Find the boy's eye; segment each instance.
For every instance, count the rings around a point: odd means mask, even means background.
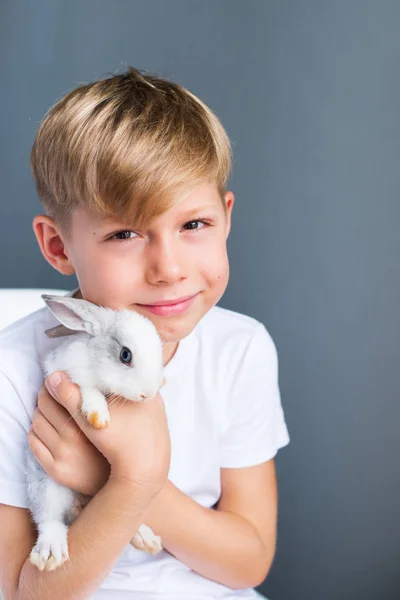
[[[210,224],[208,221],[204,220],[192,220],[194,221],[187,222],[183,227],[188,229],[189,230],[199,230],[205,228],[203,227],[196,227],[195,225],[200,223],[204,225],[204,226],[208,226]]]
[[[130,235],[132,234],[133,236],[137,236],[137,234],[135,232],[127,230],[122,231],[118,232],[112,236],[111,237],[110,239],[116,239],[123,240],[128,239],[132,239],[134,238]]]
[[[202,220],[193,220],[186,223],[183,226],[184,229],[190,231],[198,231],[203,229],[210,225],[209,221],[201,219]],[[131,240],[136,238],[139,235],[133,231],[129,230],[122,230],[112,235],[109,239],[122,240]],[[200,223],[203,226],[199,226]]]

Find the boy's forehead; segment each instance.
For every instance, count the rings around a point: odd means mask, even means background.
[[[194,211],[200,212],[214,210],[220,208],[221,204],[221,200],[216,184],[201,184],[196,188],[183,199],[174,204],[158,217],[155,220],[164,218],[169,216],[173,217],[182,218],[192,215]],[[80,207],[76,212],[76,218],[84,221],[94,227],[99,228],[105,228],[110,227],[116,224],[121,225],[134,225],[123,218],[113,214],[100,214],[93,211],[86,207]]]

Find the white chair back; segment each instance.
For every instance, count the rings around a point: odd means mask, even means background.
[[[67,290],[53,289],[16,289],[8,288],[6,289],[0,289],[0,330],[6,327],[13,322],[45,306],[43,299],[41,298],[41,294],[47,294],[62,295],[67,293]]]

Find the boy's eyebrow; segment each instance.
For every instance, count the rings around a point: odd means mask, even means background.
[[[198,206],[188,209],[178,215],[184,217],[185,215],[192,214],[196,212],[200,212],[204,210],[216,209],[216,206],[212,204],[208,204],[210,205],[205,205],[198,207]]]
[[[126,222],[121,220],[120,221],[112,217],[105,217],[101,223],[101,227],[111,227],[112,225],[119,226],[130,227],[134,227],[133,223]],[[188,215],[193,215],[193,213],[200,212],[204,210],[212,210],[217,208],[214,204],[209,204],[207,205],[197,206],[186,210],[178,215],[181,219]]]

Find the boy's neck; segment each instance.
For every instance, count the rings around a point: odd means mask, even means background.
[[[171,342],[163,345],[163,365],[164,367],[168,364],[175,354],[177,350],[179,343],[180,342]]]

